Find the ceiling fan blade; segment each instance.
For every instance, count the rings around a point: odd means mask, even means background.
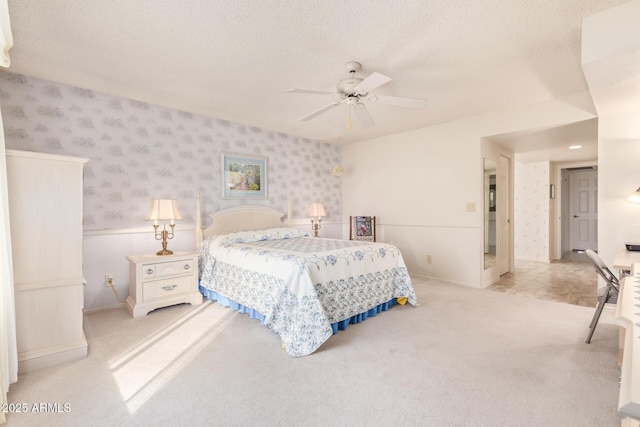
[[[384,104],[389,105],[417,109],[421,109],[426,107],[427,101],[424,99],[403,97],[389,96],[376,95],[377,101]]]
[[[353,110],[358,120],[363,128],[367,128],[373,126],[375,123],[372,117],[367,109],[364,104],[360,103],[353,107]]]
[[[373,72],[366,78],[355,87],[355,90],[359,93],[366,93],[379,87],[387,83],[393,79],[387,76],[377,72]]]
[[[288,93],[298,93],[307,94],[326,95],[338,95],[338,94],[334,92],[322,91],[311,90],[297,89],[290,89],[285,91]]]
[[[315,111],[300,119],[300,121],[307,121],[332,109],[339,105],[342,101],[339,101],[332,103],[325,106]]]

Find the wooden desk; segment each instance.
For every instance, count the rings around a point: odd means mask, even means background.
[[[616,321],[624,330],[623,358],[621,368],[619,400],[619,412],[629,418],[623,421],[623,425],[639,425],[636,420],[640,420],[640,313],[638,308],[640,300],[640,264],[636,264],[633,268],[635,276],[627,276],[621,283],[621,291],[618,297],[616,312]]]
[[[613,263],[613,268],[619,270],[620,283],[621,287],[616,306],[616,323],[620,326],[619,347],[619,366],[621,371],[619,401],[619,412],[627,417],[622,420],[621,426],[628,427],[635,427],[640,426],[640,389],[640,323],[637,323],[640,319],[637,307],[640,300],[640,270],[636,264],[634,271],[634,264],[640,263],[640,251],[629,251],[625,249],[616,254]],[[635,277],[631,276],[633,270]]]
[[[629,251],[625,249],[619,252],[615,257],[613,263],[613,268],[616,269],[627,272],[631,272],[630,271],[634,263],[640,263],[640,251]]]

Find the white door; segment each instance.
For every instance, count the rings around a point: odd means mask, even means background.
[[[597,171],[592,170],[581,172],[572,172],[569,177],[570,185],[570,238],[572,250],[584,250],[589,249],[597,251]]]
[[[511,239],[510,214],[510,184],[509,180],[510,174],[510,159],[500,155],[497,171],[497,183],[498,193],[496,211],[496,232],[497,242],[496,265],[499,276],[509,272],[510,264]]]

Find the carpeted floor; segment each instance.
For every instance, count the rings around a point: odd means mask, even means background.
[[[415,279],[416,292],[422,304],[418,307],[398,306],[330,338],[314,355],[292,359],[281,349],[278,337],[255,321],[210,302],[197,307],[185,305],[158,310],[141,319],[131,319],[123,308],[85,315],[85,329],[89,345],[89,357],[80,361],[23,375],[10,389],[9,402],[40,402],[68,404],[69,413],[8,413],[8,426],[151,426],[227,426],[231,425],[380,426],[619,426],[616,407],[618,398],[617,325],[600,323],[591,344],[584,343],[593,309],[586,307]]]

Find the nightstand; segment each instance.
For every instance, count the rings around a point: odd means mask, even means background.
[[[202,296],[198,290],[198,254],[194,252],[177,252],[172,255],[142,255],[126,257],[130,264],[129,295],[126,301],[126,308],[134,318],[145,316],[149,312],[158,308],[183,303],[189,303],[193,305],[202,304]]]

